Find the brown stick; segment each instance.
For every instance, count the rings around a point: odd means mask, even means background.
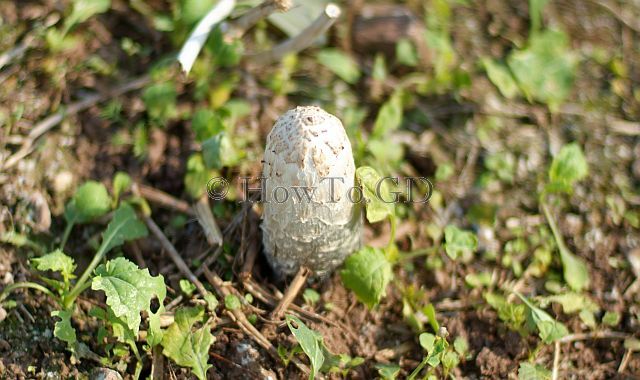
[[[203,230],[208,243],[212,246],[219,246],[223,244],[223,239],[221,231],[214,217],[209,204],[209,199],[206,193],[194,204],[193,210],[194,209],[197,219]]]
[[[235,320],[240,328],[258,344],[266,350],[276,361],[280,361],[280,358],[275,348],[268,339],[249,322],[243,312],[239,309],[235,309],[226,311],[230,317]],[[204,272],[205,276],[209,282],[214,288],[219,296],[224,298],[232,293],[227,287],[219,276],[204,266]],[[292,361],[304,374],[308,375],[310,372],[309,368],[298,360],[294,358]]]
[[[194,211],[187,202],[176,198],[162,191],[147,185],[141,184],[137,184],[135,185],[140,196],[148,200],[161,206],[179,211],[179,212],[194,216],[195,212]]]
[[[224,34],[224,38],[229,41],[242,37],[246,32],[250,28],[262,19],[277,11],[284,12],[288,11],[292,4],[290,0],[267,0],[257,6],[252,8],[236,20],[228,24],[228,28]]]
[[[281,319],[291,303],[292,303],[302,288],[305,284],[311,272],[308,268],[301,266],[295,276],[291,283],[286,290],[283,296],[278,303],[270,315],[270,319],[277,321]]]
[[[189,268],[175,248],[156,224],[150,217],[144,215],[144,220],[148,227],[160,242],[182,274],[195,285],[197,289],[203,298],[209,293],[204,287],[204,286],[193,273]]]
[[[342,12],[339,7],[333,3],[329,3],[315,21],[297,35],[281,43],[270,50],[256,54],[247,56],[247,60],[253,63],[262,65],[278,61],[287,54],[299,52],[309,46],[335,22]]]

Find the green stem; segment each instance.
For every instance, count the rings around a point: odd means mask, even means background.
[[[392,248],[394,243],[395,243],[396,225],[396,219],[395,214],[391,214],[389,218],[390,219],[391,229],[390,234],[390,238],[389,242],[387,246],[388,249]]]
[[[100,248],[89,265],[85,270],[82,275],[68,295],[64,298],[63,305],[65,309],[70,307],[81,292],[88,288],[90,284],[86,283],[90,276],[93,271],[103,259],[106,253],[106,248],[108,245],[103,242],[102,246]]]
[[[72,230],[75,224],[75,220],[68,222],[65,228],[60,246],[60,250],[64,251],[64,248]]]
[[[8,297],[9,293],[17,289],[24,288],[29,288],[33,289],[38,290],[55,299],[58,300],[57,296],[47,288],[39,284],[32,282],[19,282],[6,286],[0,294],[0,304]]]
[[[429,247],[431,248],[426,248],[409,252],[405,252],[400,255],[399,261],[407,261],[413,259],[417,257],[426,256],[436,252],[438,247]]]
[[[426,365],[427,364],[428,356],[425,356],[421,362],[415,370],[411,373],[407,379],[408,380],[414,380],[416,377],[422,370]]]
[[[555,239],[558,246],[559,251],[563,254],[568,250],[565,243],[561,233],[560,232],[557,225],[554,220],[548,207],[543,197],[540,201],[541,206]]]

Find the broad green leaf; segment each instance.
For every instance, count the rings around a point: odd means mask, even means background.
[[[224,131],[224,125],[220,117],[212,110],[207,108],[203,108],[197,110],[194,114],[192,120],[192,128],[196,135],[196,141],[203,142],[219,133]]]
[[[377,369],[378,373],[383,380],[395,380],[400,373],[401,367],[396,364],[390,364],[378,363],[374,366]]]
[[[206,373],[208,369],[212,367],[208,362],[210,348],[215,339],[210,332],[210,326],[206,324],[200,328],[193,330],[194,326],[197,322],[201,322],[204,315],[204,308],[200,306],[196,307],[178,309],[175,315],[174,323],[169,326],[165,332],[162,340],[163,354],[171,359],[177,364],[181,366],[190,368],[195,376],[202,380],[206,379]]]
[[[394,207],[393,203],[386,203],[393,200],[389,188],[388,179],[383,179],[372,167],[364,166],[356,169],[356,177],[362,188],[364,198],[366,202],[366,214],[367,220],[371,223],[376,223],[394,215]]]
[[[545,307],[547,302],[555,302],[561,305],[565,314],[570,314],[578,312],[582,310],[595,311],[599,310],[598,305],[587,296],[587,295],[574,292],[569,292],[560,294],[544,297],[540,306]]]
[[[417,52],[415,47],[410,40],[406,38],[402,38],[397,42],[396,47],[396,58],[399,63],[408,66],[415,67],[419,62]]]
[[[72,310],[59,310],[57,311],[52,311],[51,316],[60,318],[60,321],[56,321],[54,329],[54,336],[59,339],[67,343],[67,347],[71,352],[75,352],[76,345],[77,341],[75,328],[71,324]]]
[[[401,95],[403,94],[399,91],[395,91],[391,96],[380,108],[377,115],[372,132],[373,137],[381,137],[392,131],[396,130],[400,127],[403,117],[403,111]]]
[[[303,298],[307,304],[311,305],[315,305],[316,303],[320,301],[320,294],[312,288],[308,288],[304,290],[303,294]]]
[[[100,249],[105,253],[116,247],[121,245],[126,241],[134,240],[146,236],[148,232],[145,225],[141,222],[138,219],[133,208],[127,204],[122,204],[115,212],[111,221],[102,235],[103,240]]]
[[[65,254],[62,250],[58,249],[41,257],[32,259],[31,261],[36,269],[40,271],[45,271],[50,270],[56,272],[60,272],[66,282],[75,277],[74,272],[76,268],[76,265],[73,259]]]
[[[231,137],[225,132],[221,132],[216,135],[206,140],[202,145],[202,154],[206,168],[213,169],[220,169],[226,166],[233,166],[237,164],[242,156],[242,154],[234,147]]]
[[[148,269],[140,269],[133,263],[124,258],[120,257],[98,266],[95,271],[96,276],[92,279],[92,290],[104,290],[106,297],[106,302],[117,317],[122,318],[136,335],[141,321],[140,311],[150,312],[150,305],[153,298],[157,297],[161,305],[166,295],[166,288],[162,274],[155,277],[150,275]]]
[[[521,294],[517,292],[513,292],[525,303],[529,310],[529,321],[538,328],[539,335],[543,342],[547,344],[551,343],[567,335],[568,335],[568,329],[561,323],[552,318],[552,317],[543,310],[537,307],[525,297]]]
[[[185,187],[187,191],[192,198],[197,199],[207,190],[207,182],[211,179],[213,175],[205,166],[202,154],[198,153],[190,156],[186,166],[187,172],[184,179]]]
[[[435,345],[436,337],[434,334],[428,333],[423,333],[419,335],[419,340],[421,347],[427,351],[428,352],[432,352],[434,349]]]
[[[115,175],[113,181],[113,187],[114,201],[116,204],[119,199],[121,194],[127,190],[131,185],[132,181],[130,177],[127,173],[118,171]]]
[[[72,199],[67,205],[65,212],[65,217],[68,223],[84,223],[105,215],[111,208],[111,199],[104,184],[94,181],[87,181],[77,189]]]
[[[311,371],[309,379],[313,380],[317,375],[325,360],[323,338],[319,333],[309,328],[298,318],[292,315],[286,315],[286,322],[290,330],[300,345],[302,349],[309,359],[311,364]]]
[[[359,80],[361,74],[360,72],[359,65],[352,57],[337,49],[329,48],[320,51],[317,55],[318,62],[330,70],[347,83],[354,84]]]
[[[65,19],[64,26],[64,31],[65,35],[74,25],[84,22],[94,15],[97,14],[106,12],[111,7],[111,0],[73,0],[73,8],[71,14]]]
[[[617,326],[620,322],[621,317],[619,313],[616,312],[606,311],[602,319],[602,323],[611,327],[613,327]]]
[[[184,279],[179,280],[179,285],[183,293],[188,296],[191,296],[196,289],[196,287],[191,281]]]
[[[449,257],[453,260],[460,258],[467,261],[471,258],[473,253],[476,251],[478,242],[475,234],[469,231],[462,230],[454,225],[448,225],[445,229],[445,251]]]
[[[482,63],[491,82],[498,88],[500,92],[505,98],[512,99],[520,92],[517,84],[508,68],[504,64],[497,62],[490,58],[483,58]]]
[[[177,92],[174,83],[170,82],[151,84],[145,89],[142,95],[142,99],[146,107],[148,113],[152,120],[156,120],[163,123],[176,116],[177,112],[176,106]]]
[[[564,278],[568,285],[574,290],[578,292],[588,288],[590,281],[588,269],[586,264],[583,259],[580,258],[569,251],[564,247],[558,246],[561,255],[561,259],[563,266],[563,270]]]
[[[518,380],[551,380],[551,372],[544,367],[540,365],[522,362],[524,363],[520,363],[518,374]]]
[[[340,273],[344,285],[355,293],[359,300],[365,304],[370,308],[378,304],[381,298],[386,295],[386,287],[393,277],[392,267],[382,250],[370,247],[365,247],[360,250],[346,259],[344,266]]]
[[[587,177],[588,173],[588,164],[580,146],[576,143],[571,143],[562,147],[560,151],[554,158],[549,171],[549,176],[550,186],[562,189],[566,189],[567,192],[571,192],[574,183]]]
[[[521,90],[529,100],[535,100],[549,105],[552,110],[556,110],[568,96],[571,91],[576,68],[578,61],[576,55],[569,50],[568,37],[562,31],[546,30],[531,36],[527,48],[513,52],[508,58],[508,65],[514,75]]]
[[[455,338],[454,343],[454,350],[461,356],[459,357],[465,358],[469,350],[468,342],[467,341],[464,337],[460,336],[459,336]]]

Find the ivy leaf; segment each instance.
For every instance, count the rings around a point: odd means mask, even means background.
[[[386,287],[393,277],[392,268],[383,251],[377,248],[369,247],[365,247],[360,250],[346,259],[343,270],[340,273],[344,285],[355,293],[359,300],[365,304],[370,308],[378,304],[381,298],[386,295]]]
[[[552,318],[552,317],[543,310],[537,307],[521,294],[517,292],[515,293],[524,303],[529,309],[528,319],[538,330],[539,335],[543,342],[547,344],[555,341],[567,335],[568,335],[568,329],[561,323]]]
[[[520,363],[518,374],[518,380],[551,380],[551,372],[544,367],[540,365],[536,365],[529,363]]]
[[[290,330],[300,345],[302,349],[309,359],[312,366],[309,380],[313,380],[322,367],[325,360],[323,339],[321,335],[315,331],[309,328],[298,318],[292,315],[286,315],[286,322]]]
[[[96,275],[92,281],[92,290],[103,290],[107,297],[106,302],[113,311],[115,316],[123,319],[131,330],[137,335],[141,321],[140,312],[145,311],[150,312],[150,302],[156,295],[161,305],[166,295],[166,288],[162,274],[155,277],[150,275],[148,269],[140,269],[133,263],[124,258],[120,257],[99,266],[95,271]]]
[[[380,108],[375,121],[372,133],[372,136],[377,137],[381,137],[387,134],[388,132],[393,131],[399,128],[402,122],[403,116],[403,110],[401,98],[402,93],[400,91],[396,91]]]
[[[65,218],[68,223],[85,223],[102,216],[111,210],[111,199],[104,184],[94,181],[87,181],[77,189],[72,199],[67,205],[65,211]]]
[[[127,204],[122,204],[115,212],[111,221],[108,225],[102,236],[103,240],[100,249],[105,253],[116,247],[121,245],[126,241],[134,240],[146,236],[148,232],[146,227],[143,223],[139,221],[132,207]]]
[[[50,270],[56,272],[60,272],[66,284],[70,279],[75,278],[74,272],[76,268],[76,265],[73,259],[65,254],[62,250],[58,249],[41,257],[32,259],[31,261],[36,269],[40,271],[45,271]]]
[[[445,253],[453,260],[455,260],[461,256],[465,261],[468,261],[476,250],[478,241],[476,235],[469,231],[464,231],[453,225],[448,225],[445,229]]]
[[[361,73],[360,74],[359,64],[350,56],[337,49],[329,48],[320,51],[317,56],[318,62],[330,70],[347,83],[354,84],[359,80]]]
[[[208,369],[212,367],[208,362],[210,347],[215,340],[210,331],[210,326],[205,325],[198,329],[192,331],[194,324],[201,321],[204,315],[204,308],[200,306],[190,308],[181,308],[176,312],[174,323],[169,326],[165,332],[162,340],[163,354],[171,359],[178,365],[191,368],[193,374],[201,380],[206,379],[206,373]]]
[[[71,324],[72,310],[59,310],[51,312],[51,316],[60,318],[60,321],[56,321],[54,329],[54,336],[59,339],[67,343],[67,347],[69,351],[74,352],[76,347],[77,340],[75,328]]]
[[[568,193],[572,192],[573,185],[577,182],[587,177],[588,173],[588,164],[580,146],[576,143],[571,143],[562,147],[560,151],[554,158],[551,166],[549,170],[549,177],[550,183],[547,187],[549,191],[559,191]]]
[[[395,209],[393,203],[385,203],[393,200],[387,181],[380,176],[375,169],[364,165],[356,170],[356,177],[362,187],[363,192],[363,196],[366,202],[366,214],[367,220],[371,223],[375,223],[383,220],[388,217],[393,217]]]

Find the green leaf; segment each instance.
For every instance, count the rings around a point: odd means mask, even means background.
[[[311,364],[311,371],[309,379],[313,380],[317,375],[325,360],[323,338],[319,333],[309,328],[298,318],[292,315],[286,315],[286,322],[290,330],[300,345],[302,349],[309,359]]]
[[[191,296],[196,289],[196,287],[191,281],[184,279],[179,280],[179,285],[183,293],[188,296]]]
[[[344,265],[344,269],[340,273],[344,285],[355,293],[359,300],[365,304],[370,308],[378,304],[381,298],[386,295],[386,287],[393,277],[392,267],[381,249],[370,247],[364,247],[356,253],[347,258]]]
[[[130,177],[127,173],[120,171],[115,174],[113,181],[113,185],[114,203],[117,203],[121,194],[128,189],[131,185],[132,181]]]
[[[590,281],[588,269],[586,264],[583,260],[566,249],[566,248],[558,246],[563,266],[564,278],[568,285],[575,291],[581,291],[589,286]]]
[[[303,298],[307,304],[311,305],[315,305],[320,299],[320,294],[312,288],[308,288],[304,290],[303,294]]]
[[[84,22],[94,15],[105,12],[111,7],[111,0],[73,0],[73,8],[71,14],[65,19],[64,26],[64,31],[65,35],[74,25]]]
[[[356,177],[362,187],[364,198],[366,202],[366,214],[367,220],[371,223],[375,223],[383,220],[388,217],[393,217],[395,209],[393,203],[385,203],[393,200],[389,187],[388,180],[384,180],[375,169],[364,165],[356,170]]]
[[[224,125],[222,121],[215,111],[205,108],[199,109],[194,113],[192,120],[192,128],[196,135],[196,141],[203,142],[219,133],[224,131]]]
[[[229,310],[235,310],[241,308],[241,303],[238,297],[232,294],[228,294],[230,295],[225,296],[224,303],[225,301],[225,307]]]
[[[454,225],[448,225],[445,229],[445,252],[453,261],[461,257],[463,260],[468,261],[476,250],[478,241],[476,235],[469,231],[465,231],[460,229]]]
[[[419,335],[419,340],[421,347],[427,351],[428,352],[432,352],[434,349],[435,345],[436,337],[434,334],[428,333],[423,333]]]
[[[97,267],[95,271],[96,275],[92,281],[92,290],[103,290],[106,295],[106,302],[117,317],[122,318],[130,329],[137,335],[141,320],[140,311],[150,312],[150,305],[153,298],[157,297],[161,305],[166,295],[166,288],[162,275],[151,276],[148,269],[140,269],[133,263],[124,258],[120,257]]]
[[[76,345],[77,341],[75,328],[71,324],[72,310],[60,310],[56,311],[52,311],[51,316],[60,318],[60,321],[56,321],[54,329],[54,336],[59,339],[67,343],[67,347],[70,352],[75,352]]]
[[[571,192],[574,183],[587,177],[588,173],[588,164],[580,146],[576,143],[571,143],[563,146],[559,153],[554,157],[552,164],[549,170],[549,176],[550,186],[555,188],[566,189],[567,192]]]
[[[607,325],[611,327],[615,327],[616,326],[620,323],[621,318],[620,313],[607,311],[604,315],[602,319],[602,323]]]
[[[133,208],[127,204],[122,204],[115,212],[111,221],[102,235],[103,241],[100,250],[105,253],[116,247],[121,245],[126,241],[134,240],[138,238],[146,236],[148,232],[145,225],[141,222],[138,219]]]
[[[293,0],[291,9],[286,12],[275,12],[268,16],[268,20],[285,33],[289,37],[296,36],[312,23],[322,12],[329,0]]]
[[[529,314],[528,316],[531,323],[537,327],[541,339],[546,344],[551,343],[567,335],[568,335],[568,329],[561,323],[552,318],[552,317],[543,310],[537,307],[521,294],[517,292],[514,292],[525,304],[529,309]]]
[[[202,153],[205,166],[210,169],[220,169],[225,166],[235,166],[239,161],[242,156],[240,152],[234,147],[232,140],[226,132],[221,132],[216,135],[206,140],[202,145]]]
[[[434,332],[438,332],[440,328],[440,326],[437,320],[435,308],[432,303],[428,303],[422,310],[425,316],[428,318],[430,326],[431,326]]]
[[[176,312],[174,323],[169,326],[165,332],[162,340],[163,354],[171,359],[177,364],[181,366],[190,368],[195,376],[202,380],[206,379],[206,373],[208,369],[212,367],[208,362],[210,347],[215,340],[210,331],[211,326],[205,325],[198,329],[192,331],[194,324],[202,320],[204,313],[204,308],[200,306],[192,308],[181,308]]]
[[[596,311],[599,309],[596,303],[593,301],[586,295],[574,292],[568,292],[566,293],[544,297],[541,305],[543,308],[546,302],[555,302],[561,305],[565,314],[572,314],[583,310]]]
[[[562,31],[546,30],[532,35],[527,48],[513,52],[507,59],[508,65],[514,75],[521,90],[529,100],[535,100],[549,105],[552,111],[557,109],[571,92],[575,71],[578,61],[576,55],[569,50],[568,38]]]
[[[551,380],[551,372],[544,367],[540,365],[522,362],[524,363],[520,363],[518,374],[518,380]]]
[[[401,367],[396,364],[390,364],[378,363],[374,365],[383,380],[395,380],[400,373]]]
[[[517,84],[508,68],[504,64],[497,62],[492,59],[484,57],[481,61],[491,82],[498,88],[500,92],[505,98],[510,99],[514,98],[520,92]]]
[[[87,181],[77,189],[72,199],[67,206],[65,213],[65,217],[69,223],[85,223],[102,216],[111,210],[111,199],[104,184],[94,181]]]
[[[397,42],[396,47],[396,58],[399,63],[408,66],[415,67],[419,62],[418,56],[415,47],[409,39],[403,38]]]
[[[401,91],[396,91],[391,96],[380,108],[377,115],[372,132],[372,137],[381,137],[392,131],[396,130],[400,127],[403,118],[402,95]]]
[[[31,261],[36,269],[40,271],[45,271],[50,270],[56,272],[60,272],[66,282],[75,277],[74,272],[76,268],[76,265],[73,259],[65,254],[62,250],[58,249],[41,257],[32,259]]]
[[[146,107],[148,113],[152,120],[156,120],[163,123],[176,116],[177,116],[176,102],[177,96],[177,92],[174,83],[170,82],[165,82],[151,85],[145,89],[142,95],[142,99]]]
[[[350,56],[337,49],[329,48],[320,51],[317,55],[318,62],[330,70],[347,83],[354,84],[359,80],[361,73],[360,74],[359,64]]]
[[[459,336],[455,338],[453,346],[454,346],[454,350],[461,356],[459,357],[465,358],[469,350],[468,344],[467,340],[463,337]]]

